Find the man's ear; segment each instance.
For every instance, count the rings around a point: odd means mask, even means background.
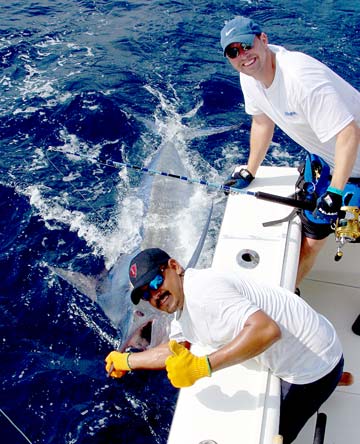
[[[262,32],[259,37],[259,38],[263,44],[264,43],[266,45],[268,45],[268,39],[267,34],[266,34],[263,32]]]
[[[175,259],[171,258],[168,260],[168,264],[169,268],[170,268],[175,270],[177,274],[181,274],[182,272],[182,267]]]

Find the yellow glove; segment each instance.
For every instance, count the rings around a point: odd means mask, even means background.
[[[193,355],[190,351],[180,344],[173,340],[169,342],[169,349],[174,354],[168,357],[165,362],[168,377],[173,386],[177,388],[187,387],[192,385],[199,379],[207,376],[211,376],[211,367],[207,356],[200,357]]]
[[[117,378],[124,376],[127,372],[131,370],[128,362],[128,358],[131,353],[121,353],[116,351],[112,351],[105,359],[106,365],[106,370],[109,376]]]

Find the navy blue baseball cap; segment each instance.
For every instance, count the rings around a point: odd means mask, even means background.
[[[227,22],[221,31],[221,44],[224,54],[227,46],[233,43],[244,43],[252,46],[254,41],[254,37],[262,33],[260,26],[252,20],[246,17],[242,16],[236,16],[235,18]]]
[[[134,288],[131,293],[131,300],[136,305],[139,303],[141,296],[140,288],[150,283],[150,282],[159,272],[160,266],[166,264],[171,257],[164,251],[158,248],[150,248],[144,250],[139,253],[131,260],[129,268],[129,278]]]

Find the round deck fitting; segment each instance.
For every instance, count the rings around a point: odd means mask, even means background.
[[[260,260],[259,254],[256,251],[248,249],[243,249],[237,254],[236,259],[237,263],[242,267],[248,269],[252,269],[256,267],[259,264]]]

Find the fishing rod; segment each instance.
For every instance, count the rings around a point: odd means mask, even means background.
[[[32,443],[30,440],[24,433],[12,420],[1,408],[0,411],[0,412],[10,423],[24,438],[29,444],[33,444]]]
[[[226,194],[242,194],[252,196],[256,198],[300,209],[312,211],[315,209],[315,205],[311,202],[307,201],[301,201],[290,197],[286,197],[260,191],[254,191],[239,189],[225,185],[208,181],[204,179],[193,178],[168,172],[161,171],[124,162],[109,160],[100,160],[92,156],[77,153],[69,152],[54,148],[48,148],[50,150],[62,153],[66,155],[73,156],[83,159],[92,161],[98,164],[120,169],[124,167],[141,172],[149,174],[172,178],[193,184],[197,184],[212,189],[224,192]]]

